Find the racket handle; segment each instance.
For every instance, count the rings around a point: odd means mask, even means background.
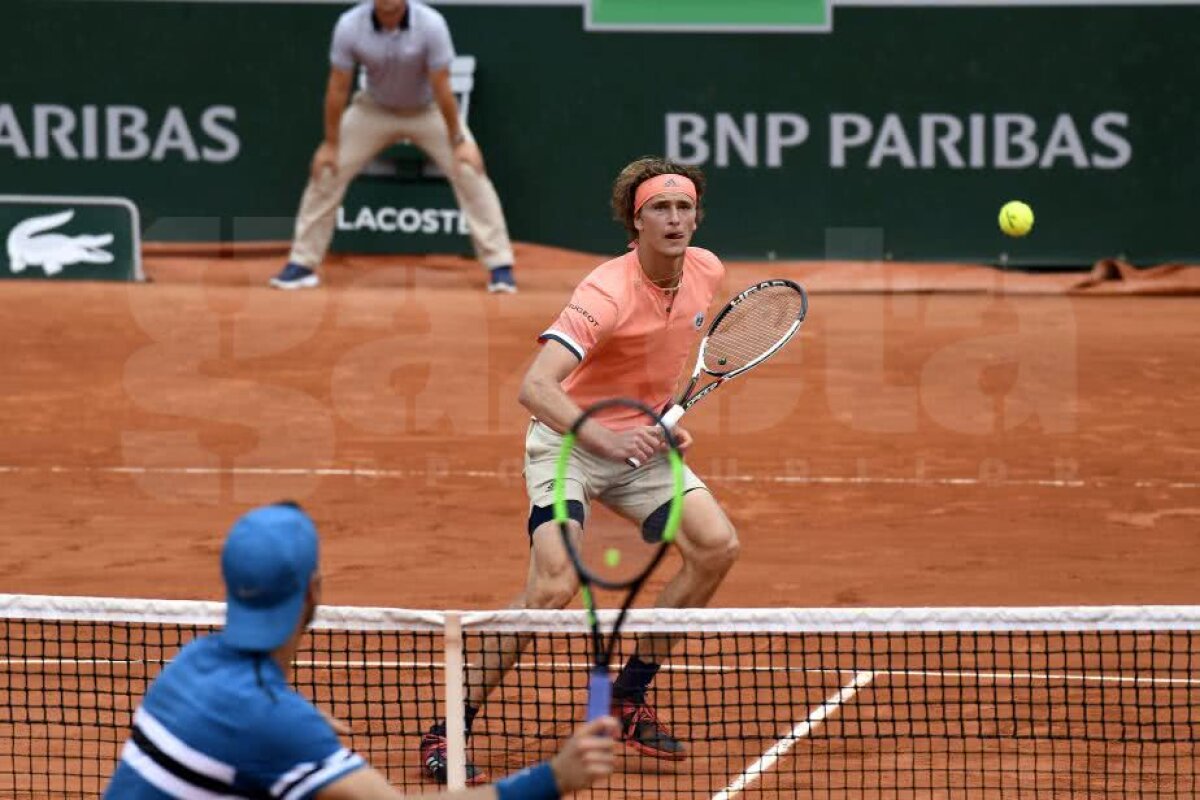
[[[661,417],[663,425],[668,429],[673,429],[677,424],[684,414],[686,409],[682,406],[676,404],[671,406]],[[631,457],[626,459],[626,463],[631,467],[637,468],[641,463],[638,459]]]
[[[589,722],[604,716],[611,714],[612,696],[612,684],[607,667],[595,667],[592,672],[589,681],[589,689],[586,718]]]

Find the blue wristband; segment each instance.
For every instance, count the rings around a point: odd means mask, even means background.
[[[498,781],[494,784],[499,800],[558,800],[560,794],[551,768],[548,762],[542,762]]]

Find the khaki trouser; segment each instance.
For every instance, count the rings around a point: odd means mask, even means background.
[[[296,222],[290,261],[316,269],[328,250],[338,209],[350,182],[373,157],[390,144],[407,138],[429,156],[449,179],[460,209],[466,218],[477,258],[488,268],[513,264],[513,254],[499,198],[488,176],[457,160],[454,155],[443,118],[435,103],[415,112],[397,112],[378,105],[364,92],[358,92],[343,115],[341,122],[337,173],[327,172],[316,178],[311,178],[304,192]]]

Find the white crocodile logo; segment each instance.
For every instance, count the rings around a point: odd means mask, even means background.
[[[20,273],[29,267],[41,267],[47,276],[59,274],[66,266],[81,263],[107,264],[113,262],[114,256],[103,248],[111,244],[114,238],[112,234],[89,235],[85,234],[71,236],[59,233],[44,233],[67,223],[74,217],[74,209],[30,218],[18,223],[7,236],[7,250],[11,272]]]

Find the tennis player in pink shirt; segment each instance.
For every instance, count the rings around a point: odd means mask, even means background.
[[[613,185],[612,208],[633,241],[628,252],[597,267],[579,284],[559,316],[539,337],[542,347],[523,380],[519,400],[534,415],[526,439],[525,475],[529,500],[530,567],[526,587],[513,606],[553,610],[568,605],[580,588],[552,515],[554,476],[561,438],[588,405],[606,398],[629,397],[658,410],[666,407],[689,363],[689,357],[707,328],[704,318],[725,273],[715,254],[689,245],[701,219],[704,176],[699,169],[658,158],[641,158],[624,167]],[[628,408],[614,407],[591,418],[581,427],[567,482],[568,510],[579,535],[590,499],[598,498],[622,516],[640,521],[646,535],[661,534],[674,487],[671,471],[659,432]],[[685,496],[678,548],[684,562],[655,601],[661,607],[701,607],[707,603],[737,558],[739,545],[734,527],[704,483],[685,467]],[[686,758],[686,749],[647,702],[647,690],[670,650],[669,640],[643,640],[614,682],[614,705],[626,744],[649,756],[673,760]],[[522,643],[513,636],[467,677],[467,732],[486,699],[519,656]],[[445,781],[445,726],[439,723],[422,739],[422,759],[428,775]],[[693,439],[684,428],[673,429],[685,451]],[[628,457],[642,462],[631,481]],[[484,777],[473,767],[467,768],[471,780]]]

